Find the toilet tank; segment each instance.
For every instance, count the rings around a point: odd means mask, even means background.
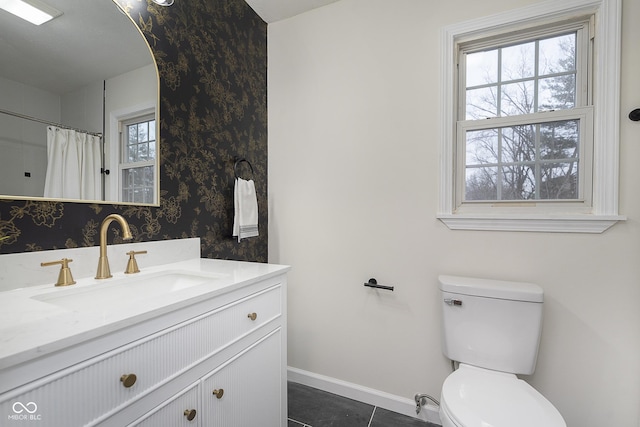
[[[542,327],[543,289],[537,285],[528,283],[492,280],[443,275],[438,278],[442,301],[442,346],[444,355],[455,361],[493,370],[517,374],[532,374],[535,368]]]

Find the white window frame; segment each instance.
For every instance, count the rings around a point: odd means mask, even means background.
[[[491,16],[446,27],[441,34],[441,98],[440,157],[441,165],[439,208],[437,217],[451,229],[521,231],[600,233],[626,217],[618,214],[619,122],[621,10],[621,0],[553,0]],[[593,68],[594,74],[591,78],[593,89],[593,116],[594,120],[591,181],[590,204],[566,202],[560,203],[499,203],[467,204],[462,209],[455,187],[460,180],[455,177],[461,167],[456,157],[457,119],[457,48],[459,44],[479,39],[583,17],[594,14]]]
[[[143,103],[110,112],[109,161],[111,165],[111,172],[108,179],[109,180],[108,193],[111,200],[117,200],[120,204],[130,205],[159,206],[159,176],[154,181],[154,202],[144,204],[132,202],[122,202],[122,191],[120,181],[121,172],[119,167],[121,160],[122,150],[121,123],[130,119],[151,114],[155,114],[156,124],[156,158],[153,162],[155,168],[154,173],[158,175],[160,170],[159,165],[160,151],[159,140],[159,124],[158,115],[155,103]]]
[[[124,202],[123,176],[123,172],[129,169],[134,169],[148,167],[152,167],[154,176],[153,193],[154,199],[151,203],[155,203],[155,198],[157,182],[155,178],[157,173],[156,161],[157,155],[157,129],[156,132],[156,139],[154,140],[156,155],[152,160],[129,162],[125,162],[125,153],[129,140],[126,130],[130,125],[149,122],[156,120],[155,111],[141,114],[120,121],[119,126],[120,142],[119,146],[120,150],[120,156],[118,166],[118,189],[120,197],[119,200]],[[134,202],[129,200],[128,203],[141,203],[139,202]]]

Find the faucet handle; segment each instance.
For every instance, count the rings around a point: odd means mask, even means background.
[[[41,263],[41,266],[49,266],[61,264],[61,267],[57,281],[55,286],[65,286],[72,285],[76,283],[73,278],[68,263],[74,261],[71,259],[64,258],[57,261],[45,262]]]
[[[129,258],[125,272],[125,274],[130,274],[137,273],[140,271],[138,267],[137,262],[135,258],[135,255],[140,254],[145,254],[148,252],[145,250],[143,251],[133,251],[127,252],[127,255],[129,255]]]

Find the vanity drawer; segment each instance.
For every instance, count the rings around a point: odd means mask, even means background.
[[[276,285],[147,337],[71,367],[25,386],[16,395],[3,397],[0,407],[0,414],[14,414],[12,407],[17,401],[24,405],[32,401],[37,407],[37,414],[51,426],[67,426],[71,420],[73,425],[93,425],[108,418],[125,405],[141,397],[253,331],[282,314],[282,288]]]
[[[137,426],[138,427],[191,427],[203,424],[199,421],[202,417],[200,409],[200,391],[198,382],[179,393],[168,401],[161,405],[152,412],[133,422],[129,427]]]

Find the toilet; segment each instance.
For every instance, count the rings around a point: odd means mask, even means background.
[[[518,378],[516,374],[530,375],[534,372],[542,328],[543,289],[534,284],[481,279],[444,275],[439,277],[439,286],[442,298],[442,347],[444,355],[459,364],[458,368],[445,379],[442,390],[440,405],[440,416],[443,427],[566,427],[566,423],[557,409],[541,394],[526,382]]]

